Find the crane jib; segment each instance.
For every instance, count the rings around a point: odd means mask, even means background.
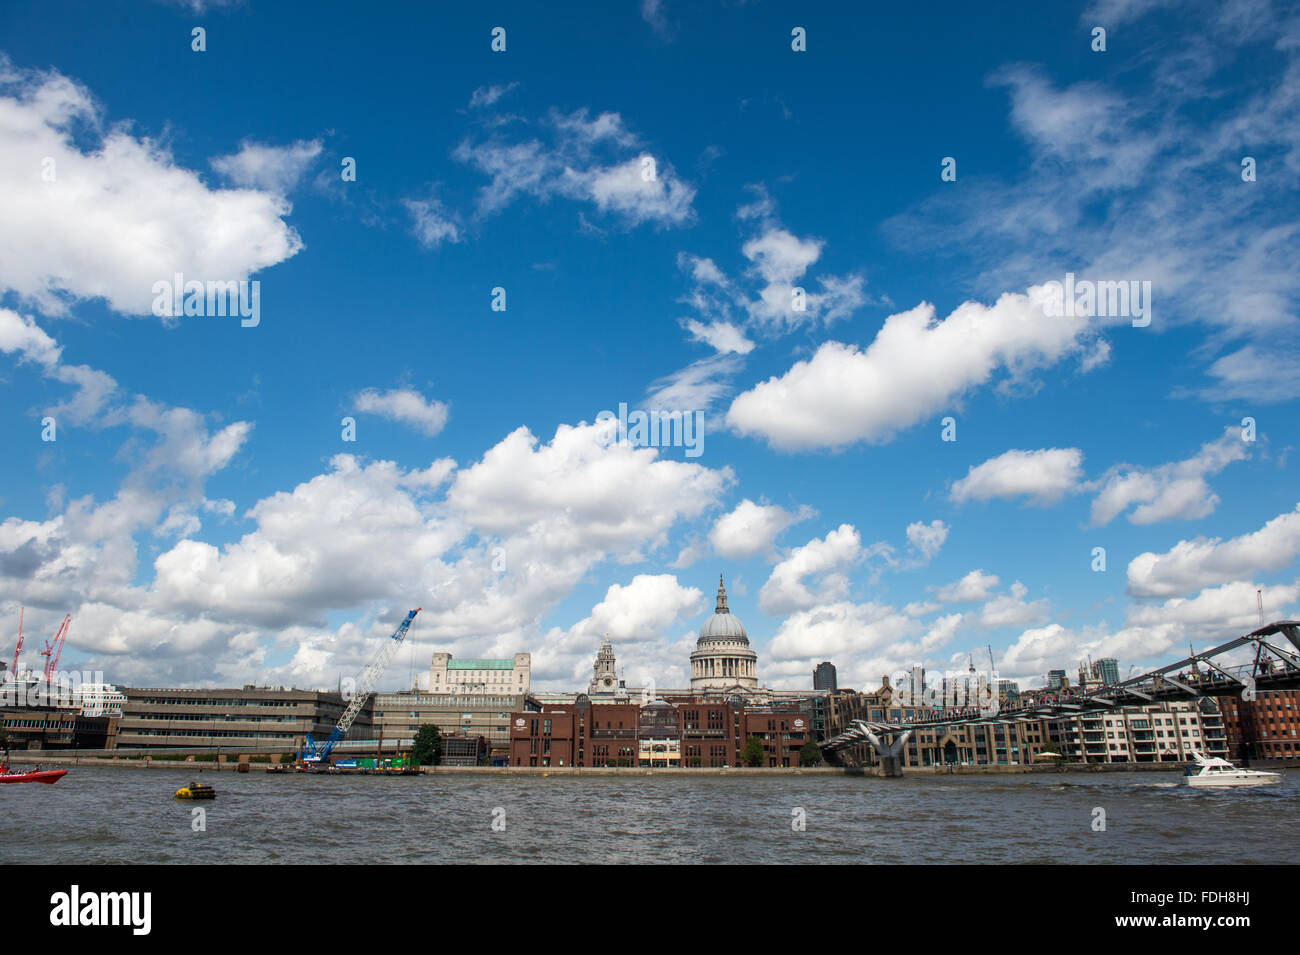
[[[325,763],[335,743],[339,742],[348,731],[369,698],[393,654],[400,645],[409,629],[413,620],[422,608],[417,608],[411,611],[393,634],[390,642],[384,645],[376,656],[362,671],[356,691],[338,722],[318,753],[316,743],[308,733],[304,742],[305,760],[314,763]]]

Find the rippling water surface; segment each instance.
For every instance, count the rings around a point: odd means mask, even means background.
[[[1291,771],[1279,786],[1206,792],[1185,787],[1178,773],[1068,773],[1027,776],[906,777],[898,779],[805,776],[676,778],[666,775],[579,778],[506,776],[316,777],[206,772],[195,778],[216,786],[218,799],[203,804],[174,800],[172,793],[189,779],[189,772],[75,767],[57,785],[0,785],[0,863],[459,863],[600,862],[660,863],[1300,863],[1300,773]],[[206,832],[191,830],[191,809],[206,810]],[[1105,811],[1106,832],[1093,831],[1096,806]],[[805,831],[792,830],[795,809],[805,811]],[[494,810],[505,821],[505,831],[493,831]]]

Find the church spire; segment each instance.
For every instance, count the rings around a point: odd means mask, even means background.
[[[719,587],[717,595],[717,601],[714,613],[723,614],[729,613],[725,588],[723,582],[722,574],[719,575]]]

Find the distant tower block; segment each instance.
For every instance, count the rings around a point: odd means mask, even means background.
[[[813,690],[837,691],[837,673],[834,664],[828,661],[819,664],[815,669],[813,675]]]

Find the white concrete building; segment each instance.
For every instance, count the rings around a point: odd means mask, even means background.
[[[450,653],[434,653],[432,659],[428,691],[432,693],[459,694],[526,695],[531,691],[531,654],[515,653],[513,658],[494,659],[484,658],[455,659]]]

